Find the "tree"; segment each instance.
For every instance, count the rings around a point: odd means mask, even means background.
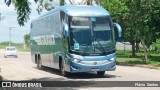
[[[100,6],[102,5],[102,3],[106,0],[95,0],[95,3]]]
[[[131,17],[134,17],[130,15],[130,11],[124,0],[105,0],[102,5],[106,10],[108,10],[112,17],[113,21],[119,23],[121,26],[123,30],[123,37],[125,40],[126,41],[133,42],[134,44],[134,36],[132,36],[134,32],[132,29],[134,28],[131,27],[133,22],[130,22],[131,19],[132,21]],[[135,56],[135,50],[133,44],[132,45],[132,56]]]
[[[28,47],[30,43],[30,34],[26,34],[24,37],[25,45]]]
[[[139,47],[136,48],[136,45],[140,43],[140,39],[139,35],[140,37],[139,30],[139,25],[137,19],[138,21],[138,17],[142,16],[139,14],[140,10],[140,1],[142,0],[126,0],[125,3],[128,9],[129,9],[129,13],[127,18],[125,19],[129,22],[127,22],[128,24],[126,29],[126,33],[125,36],[126,34],[126,39],[131,43],[132,47],[132,56],[135,57],[136,55],[136,49],[139,49],[137,48]]]
[[[29,17],[29,16],[31,12],[30,4],[32,4],[27,0],[4,0],[6,4],[6,5],[10,6],[12,3],[14,5],[18,15],[17,19],[18,23],[20,26],[24,26],[25,24],[24,23],[28,21]],[[49,8],[47,7],[51,5],[48,3],[53,1],[51,0],[34,0],[36,4],[37,3],[39,2],[38,9],[37,10],[40,15],[40,11],[41,12],[43,7],[46,7],[44,8],[49,10],[55,8],[53,7]],[[64,0],[60,0],[60,5],[64,5]]]
[[[149,48],[152,43],[155,42],[158,37],[160,37],[160,16],[160,0],[106,0],[103,5],[106,9],[108,9],[111,14],[113,18],[113,20],[117,20],[122,26],[123,30],[123,34],[124,38],[132,44],[132,56],[135,56],[135,43],[137,43],[141,42],[143,46],[144,50],[144,54],[145,58],[144,63],[147,63],[147,59],[149,52]]]
[[[139,17],[137,17],[137,21],[139,28],[138,26],[139,30],[139,34],[142,45],[143,45],[145,58],[144,63],[147,63],[148,55],[150,51],[150,49],[149,49],[151,44],[154,42],[156,42],[156,39],[159,38],[160,34],[160,26],[159,28],[160,20],[159,22],[160,18],[160,0],[150,0],[144,1],[146,0],[140,0],[139,11]],[[146,12],[143,12],[144,11]]]
[[[65,0],[60,0],[60,6],[61,6],[65,4]]]
[[[38,2],[39,4],[37,10],[39,15],[43,10],[44,7],[46,9],[44,10],[50,11],[48,10],[54,9],[53,3],[52,5],[53,0],[39,0]]]
[[[31,12],[30,6],[29,8],[30,2],[27,0],[5,0],[5,3],[9,6],[12,2],[14,4],[15,8],[17,11],[18,17],[17,18],[19,25],[20,25],[24,26],[24,22],[27,22],[28,18],[29,20],[29,16]],[[36,1],[38,0],[34,0]]]

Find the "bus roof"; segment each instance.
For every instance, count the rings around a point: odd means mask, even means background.
[[[65,13],[71,16],[104,16],[109,15],[109,12],[101,7],[97,6],[83,6],[79,5],[81,6],[77,5],[79,6],[60,6],[52,10],[51,10],[47,13],[42,16],[42,17],[52,13],[58,10],[64,11]]]

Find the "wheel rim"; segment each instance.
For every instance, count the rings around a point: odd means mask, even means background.
[[[38,67],[40,70],[41,66],[41,62],[42,61],[38,60]]]

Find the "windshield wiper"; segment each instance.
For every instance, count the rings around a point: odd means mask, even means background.
[[[96,49],[97,47],[100,51],[104,52],[105,50],[102,45],[97,39],[96,41],[100,47],[100,50],[96,45]]]
[[[88,51],[88,47],[92,45],[87,45],[84,49],[83,53],[86,53],[84,52]]]

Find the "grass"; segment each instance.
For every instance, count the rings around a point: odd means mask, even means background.
[[[16,46],[16,48],[18,49],[16,50],[26,52],[30,52],[30,48],[28,47],[26,48],[25,49],[23,45]]]
[[[152,54],[148,61],[148,64],[152,64],[151,65],[160,67],[160,54]]]
[[[148,65],[156,67],[160,67],[160,54],[156,53],[158,54],[152,54],[150,55],[152,56],[148,57],[147,64],[144,64],[144,54],[142,53],[136,53],[136,55],[138,56],[134,57],[131,56],[132,52],[130,51],[119,51],[115,52],[117,53],[117,64],[130,65],[135,65],[139,64],[143,65],[141,64]]]

